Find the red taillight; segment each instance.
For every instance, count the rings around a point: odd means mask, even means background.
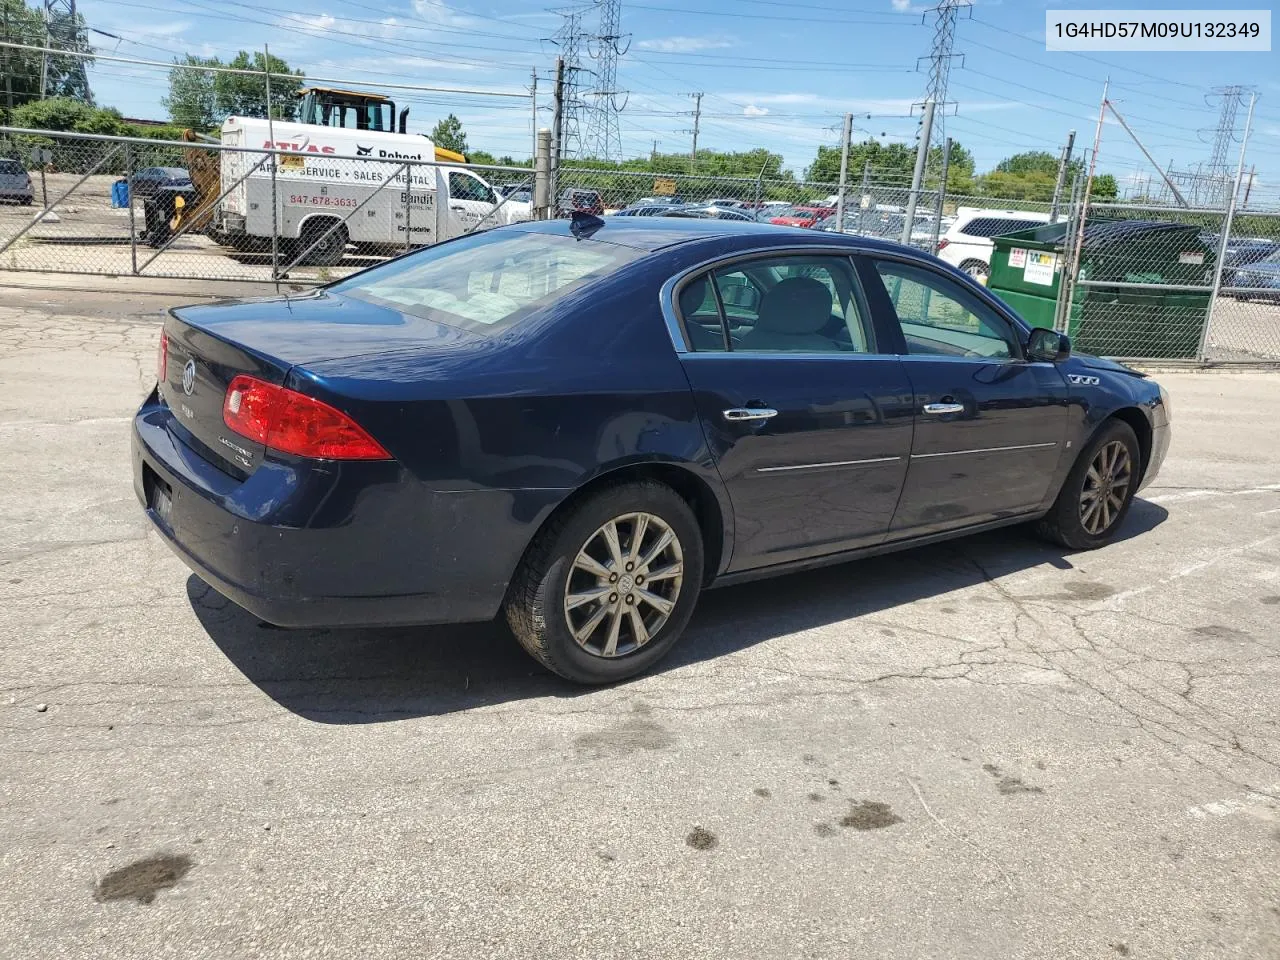
[[[941,238],[938,242],[937,251],[939,252],[943,249],[949,245],[949,240],[945,238]]]
[[[162,384],[167,380],[168,338],[166,333],[162,331],[158,345],[157,362],[157,374],[158,382]]]
[[[346,414],[323,402],[295,391],[244,375],[234,377],[228,388],[223,407],[224,423],[235,433],[280,451],[313,458],[376,460],[391,459],[390,455]]]

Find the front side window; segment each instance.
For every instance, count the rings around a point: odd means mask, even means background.
[[[874,263],[896,312],[906,342],[908,354],[1004,359],[1017,356],[1012,328],[1007,322],[971,293],[952,280],[928,270],[899,262],[882,260]]]
[[[859,303],[853,271],[848,259],[836,256],[795,255],[742,262],[721,268],[685,284],[680,293],[679,306],[691,348],[696,352],[709,350],[751,353],[867,353],[876,350],[871,325]]]
[[[363,272],[330,288],[336,293],[374,302],[408,314],[438,321],[476,333],[486,333],[510,326],[582,287],[613,272],[644,253],[632,248],[545,234],[514,232],[487,232],[428,248],[418,253]]]
[[[449,187],[451,199],[487,202],[497,202],[492,190],[485,184],[476,178],[463,172],[451,171],[449,175]]]

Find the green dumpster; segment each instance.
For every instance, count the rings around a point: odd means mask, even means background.
[[[1149,220],[1089,220],[1085,225],[1079,278],[1090,282],[1074,288],[1067,331],[1079,350],[1112,356],[1143,358],[1194,358],[1207,317],[1214,253],[1210,242],[1194,224]],[[1068,224],[1060,221],[995,238],[989,287],[1034,326],[1053,326],[1060,285],[1062,255],[1070,241]]]

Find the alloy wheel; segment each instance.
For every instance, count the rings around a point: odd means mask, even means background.
[[[1101,447],[1095,455],[1086,474],[1079,501],[1080,523],[1091,536],[1099,536],[1108,530],[1118,518],[1125,502],[1132,479],[1132,461],[1127,446],[1119,440],[1114,440]]]
[[[655,514],[640,512],[617,516],[596,529],[575,557],[565,586],[564,610],[569,628],[578,646],[591,654],[607,658],[622,657],[646,645],[663,628],[677,604],[683,581],[683,552],[679,539],[670,525]]]

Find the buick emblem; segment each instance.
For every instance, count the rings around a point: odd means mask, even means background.
[[[189,359],[183,368],[182,379],[182,386],[184,393],[188,396],[192,396],[195,381],[196,369],[196,365],[194,359]]]

